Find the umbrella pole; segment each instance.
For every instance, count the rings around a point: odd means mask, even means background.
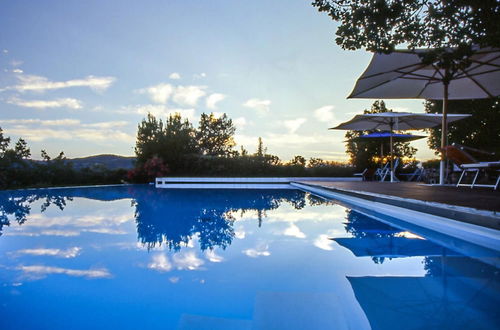
[[[441,150],[440,171],[440,175],[439,184],[444,186],[445,182],[445,161],[446,157],[445,152],[445,148],[447,145],[447,121],[448,99],[448,87],[449,83],[444,81],[444,93],[442,113],[442,123],[441,146]]]
[[[381,165],[380,169],[382,169],[384,164],[383,163],[383,140],[380,141],[382,141],[381,144],[380,159],[380,165]]]
[[[390,176],[390,182],[395,182],[394,176],[393,159],[393,125],[391,121],[390,139],[390,165],[391,169]]]

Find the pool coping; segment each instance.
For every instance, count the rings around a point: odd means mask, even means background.
[[[363,191],[359,191],[308,183],[297,181],[289,183],[293,186],[302,189],[309,187],[322,189],[333,192],[374,202],[378,202],[440,217],[448,218],[454,220],[484,227],[493,229],[500,230],[500,213],[493,211],[481,210],[473,208],[435,202],[431,202],[382,194]]]

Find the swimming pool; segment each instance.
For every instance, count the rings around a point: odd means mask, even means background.
[[[0,324],[2,329],[140,329],[151,328],[174,329],[349,329],[453,328],[490,329],[500,327],[498,252],[438,234],[408,230],[401,224],[392,224],[390,219],[375,219],[355,210],[299,190],[247,190],[157,189],[146,186],[106,187],[11,191],[0,192]]]

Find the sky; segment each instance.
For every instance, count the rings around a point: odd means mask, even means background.
[[[335,44],[336,23],[310,5],[310,0],[275,0],[233,1],[229,0],[111,1],[93,0],[37,1],[0,1],[0,128],[15,141],[22,136],[28,143],[34,159],[40,159],[40,149],[45,149],[52,157],[62,151],[70,158],[109,153],[128,156],[133,155],[138,124],[149,112],[163,119],[177,111],[197,126],[201,112],[227,113],[237,128],[235,138],[238,150],[241,145],[251,153],[255,152],[259,136],[269,152],[286,161],[297,155],[340,161],[346,161],[343,131],[327,130],[370,107],[374,100],[345,99],[371,59],[371,53],[364,51],[345,51]],[[395,111],[423,112],[423,100],[387,100],[386,105]],[[417,159],[428,159],[434,157],[424,139],[411,144],[418,148]]]

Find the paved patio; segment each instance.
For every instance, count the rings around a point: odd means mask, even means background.
[[[320,186],[350,190],[361,191],[414,199],[474,208],[482,210],[487,210],[500,212],[500,190],[496,191],[490,188],[475,188],[448,186],[434,186],[411,182],[400,182],[396,183],[384,182],[368,182],[364,181],[338,182],[310,181],[300,181],[307,184],[322,185]]]
[[[403,207],[437,215],[449,217],[457,220],[481,225],[497,229],[500,229],[500,191],[496,191],[490,188],[474,188],[447,186],[433,186],[410,182],[401,182],[397,183],[381,182],[347,181],[343,182],[313,181],[302,180],[297,182],[313,186],[317,186],[375,201]],[[459,210],[452,210],[424,203],[418,203],[410,202],[412,200],[437,203],[470,208],[486,211],[492,211],[498,213],[493,219],[490,217],[484,217],[474,212],[470,212]],[[409,201],[402,201],[402,198],[411,200]],[[379,194],[375,198],[373,194]]]

